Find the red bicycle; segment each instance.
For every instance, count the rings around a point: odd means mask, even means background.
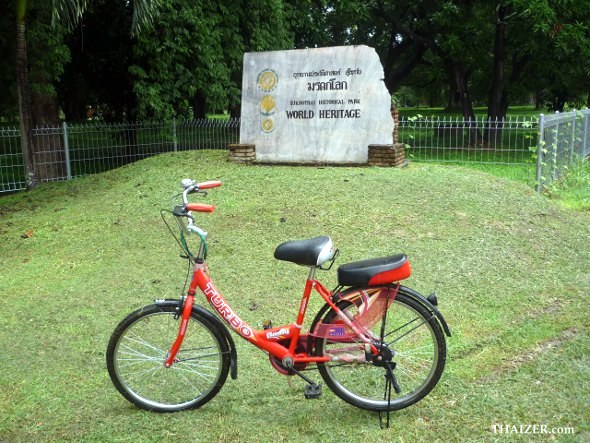
[[[243,338],[268,354],[271,364],[280,374],[300,376],[306,383],[304,393],[306,398],[319,398],[322,387],[304,372],[317,368],[326,385],[341,399],[361,409],[388,413],[411,405],[422,399],[435,387],[444,369],[446,357],[445,335],[450,336],[449,328],[437,307],[436,294],[426,297],[398,283],[411,274],[408,257],[402,254],[344,264],[338,268],[338,286],[330,292],[315,278],[316,270],[330,270],[338,254],[330,238],[326,236],[283,243],[276,248],[274,257],[310,268],[295,323],[274,327],[268,322],[262,330],[255,330],[234,311],[214,285],[205,262],[207,254],[207,233],[194,224],[194,212],[209,213],[214,211],[214,205],[188,202],[188,195],[194,193],[206,194],[207,189],[222,186],[218,180],[199,183],[184,179],[183,203],[170,211],[162,211],[163,219],[167,213],[179,225],[179,235],[166,223],[183,250],[183,257],[191,261],[193,271],[188,290],[180,299],[159,300],[128,315],[115,329],[108,345],[107,366],[113,384],[126,399],[144,410],[170,412],[201,407],[219,392],[229,373],[233,379],[237,379],[237,355],[235,345],[226,325]],[[317,292],[325,301],[306,333],[301,331],[312,291]],[[217,315],[194,303],[197,289],[201,290]],[[198,248],[190,248],[191,238],[197,240]]]

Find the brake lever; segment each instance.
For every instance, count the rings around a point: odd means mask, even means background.
[[[183,205],[176,205],[173,210],[172,212],[174,216],[181,217],[188,216],[186,209],[187,208]]]
[[[181,180],[181,187],[182,185],[183,189],[186,189],[190,187],[195,185],[196,183],[194,180],[186,178]]]

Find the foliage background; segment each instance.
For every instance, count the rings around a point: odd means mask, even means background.
[[[540,0],[452,1],[308,0],[210,1],[198,0],[117,1],[27,0],[27,34],[31,81],[37,94],[33,104],[46,121],[54,121],[60,116],[71,122],[84,120],[89,116],[111,121],[194,116],[203,117],[209,112],[230,112],[234,116],[239,114],[242,60],[243,52],[336,45],[365,44],[377,48],[385,71],[385,82],[392,94],[413,94],[416,104],[446,107],[467,115],[473,106],[486,105],[490,115],[503,114],[509,105],[530,103],[555,110],[587,105],[590,98],[590,0],[574,1]],[[17,103],[14,64],[15,5],[25,0],[0,0],[0,56],[9,62],[0,65],[0,120],[15,120]],[[54,5],[71,4],[86,5],[78,23],[51,21]],[[151,13],[150,26],[143,26],[132,33],[134,6],[150,4],[158,5]]]

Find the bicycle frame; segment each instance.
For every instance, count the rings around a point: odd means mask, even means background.
[[[317,269],[330,270],[338,254],[329,236],[284,242],[275,249],[274,258],[310,268],[294,323],[273,327],[269,324],[258,330],[246,323],[228,303],[212,281],[206,264],[207,248],[207,232],[195,225],[194,213],[210,213],[216,209],[213,205],[188,202],[188,194],[206,194],[207,189],[222,186],[220,181],[197,183],[193,180],[183,179],[182,204],[161,212],[162,218],[182,250],[181,256],[193,264],[192,277],[186,293],[178,300],[161,300],[131,313],[120,322],[109,340],[106,357],[108,371],[115,388],[128,400],[146,411],[171,412],[201,407],[217,394],[229,375],[237,379],[237,354],[229,328],[268,355],[271,366],[283,375],[296,375],[306,382],[304,393],[305,399],[318,399],[323,387],[302,371],[317,369],[328,388],[343,400],[358,408],[386,414],[389,427],[389,412],[412,405],[426,396],[440,379],[446,360],[446,345],[443,332],[450,336],[450,331],[439,311],[435,294],[425,297],[399,283],[411,274],[407,255],[399,254],[347,263],[338,267],[338,288],[330,292],[315,277]],[[307,331],[302,331],[312,292],[317,292],[324,302]],[[197,291],[202,291],[212,310],[194,304]],[[166,214],[174,216],[181,233],[175,234]]]
[[[193,275],[184,304],[178,335],[170,350],[165,363],[165,367],[171,367],[184,338],[194,302],[197,288],[201,290],[210,304],[227,324],[240,336],[260,349],[265,351],[281,361],[285,366],[290,367],[298,363],[324,363],[330,361],[330,357],[310,356],[307,352],[301,353],[296,353],[297,346],[312,290],[316,291],[343,321],[345,325],[352,329],[360,341],[364,342],[367,350],[370,350],[373,355],[378,355],[379,351],[373,343],[374,337],[353,321],[344,313],[340,310],[332,300],[332,293],[314,278],[316,268],[311,268],[307,279],[296,320],[294,323],[269,329],[255,330],[238,316],[217,289],[208,274],[206,264],[197,262],[194,266]],[[289,341],[289,347],[285,346],[278,341]]]

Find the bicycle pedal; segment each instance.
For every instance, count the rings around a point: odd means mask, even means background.
[[[274,326],[272,326],[272,321],[270,320],[266,320],[263,325],[263,329],[265,330],[270,329]]]
[[[306,399],[316,399],[320,397],[322,392],[322,385],[312,384],[306,384],[304,394]]]

